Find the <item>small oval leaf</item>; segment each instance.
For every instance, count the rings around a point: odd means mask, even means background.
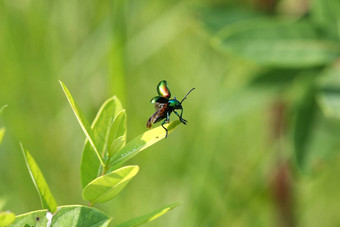
[[[9,226],[14,227],[30,226],[41,227],[47,227],[51,226],[56,227],[65,227],[63,226],[72,227],[85,226],[108,227],[112,219],[97,209],[80,205],[69,205],[67,206],[62,206],[58,207],[56,213],[52,214],[46,210],[40,210],[31,212],[17,216],[15,221]]]
[[[20,215],[16,216],[16,218],[14,222],[9,226],[12,227],[18,227],[29,226],[42,227],[46,227],[49,220],[48,220],[46,216],[49,212],[46,210],[36,210],[38,211],[34,211]]]
[[[110,130],[108,141],[108,145],[112,144],[112,142],[116,139],[120,137],[123,137],[124,143],[126,140],[126,135],[127,131],[126,124],[126,114],[125,110],[123,110],[117,114],[114,119]]]
[[[139,171],[139,166],[125,166],[110,173],[99,177],[94,180],[87,185],[84,189],[82,195],[84,200],[89,200],[92,204],[105,202],[114,198],[129,182]]]
[[[119,137],[113,141],[109,149],[109,156],[111,156],[122,148],[125,144],[126,140],[125,141],[125,136],[121,136]]]

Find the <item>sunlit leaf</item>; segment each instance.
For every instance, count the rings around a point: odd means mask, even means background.
[[[6,130],[3,126],[1,129],[0,127],[0,145],[1,143],[3,138]]]
[[[13,221],[14,223],[15,218],[15,214],[11,212],[7,211],[3,212],[0,212],[0,226],[7,226],[11,224]]]
[[[66,206],[58,207],[58,212],[53,216],[52,221],[52,226],[57,227],[57,226],[62,227],[66,226],[70,227],[87,226],[105,227],[109,225],[112,219],[100,211],[94,208],[84,206],[76,205],[72,205],[70,206]]]
[[[214,44],[216,48],[224,52],[250,60],[264,66],[277,67],[289,67],[293,68],[317,66],[324,65],[333,61],[340,55],[340,46],[335,42],[320,39],[316,30],[310,25],[306,23],[293,23],[288,21],[268,20],[260,19],[262,20],[253,20],[235,24],[224,29],[214,38]]]
[[[11,227],[23,227],[27,226],[42,227],[47,227],[48,220],[46,216],[49,212],[46,210],[36,210],[38,211],[34,211],[20,215],[16,216],[16,218],[14,222],[9,226]]]
[[[173,203],[162,208],[145,215],[139,216],[141,217],[134,218],[128,221],[117,225],[116,227],[133,227],[141,225],[154,220],[166,213],[170,210],[180,205],[180,203]]]
[[[99,152],[101,152],[100,151],[97,144],[95,142],[94,138],[94,134],[86,118],[76,103],[71,94],[66,86],[63,82],[59,81],[67,98],[70,105],[82,129],[90,143],[92,147],[96,153],[97,156],[99,161],[100,161],[103,166],[105,165],[103,161]]]
[[[114,198],[129,182],[139,171],[139,166],[125,166],[110,173],[99,177],[94,180],[87,185],[83,191],[82,195],[84,199],[90,201],[92,204],[105,202]]]
[[[113,123],[111,127],[108,139],[108,145],[112,144],[113,141],[120,137],[122,137],[122,139],[125,145],[126,139],[126,135],[127,131],[126,124],[126,113],[124,109],[123,111],[119,112],[114,119]]]
[[[109,225],[112,219],[100,211],[94,208],[78,205],[70,205],[68,206],[61,206],[57,208],[57,212],[52,214],[46,210],[40,210],[31,212],[17,216],[15,222],[9,226],[14,227],[33,226],[38,227],[47,227],[51,226],[56,227],[62,227],[66,226],[69,227],[88,226],[105,227]]]
[[[123,109],[121,103],[117,97],[113,95],[113,97],[105,101],[99,110],[93,122],[91,127],[94,132],[93,139],[100,149],[101,155],[105,154],[111,143],[107,141],[112,141],[110,138],[110,133],[111,125],[114,124],[114,120],[118,113],[121,113],[122,109]],[[82,187],[85,188],[87,184],[100,175],[101,165],[96,153],[91,145],[87,139],[85,143],[82,155],[81,166],[81,179]]]
[[[0,127],[0,145],[1,143],[3,138],[6,130],[3,126],[1,129]],[[8,106],[6,105],[0,108],[0,115],[1,113],[1,112]]]
[[[159,126],[155,128],[147,131],[140,135],[136,137],[125,145],[125,146],[116,153],[113,156],[111,160],[111,165],[115,166],[120,164],[123,163],[136,155],[143,150],[156,143],[165,138],[166,133],[163,127]],[[165,126],[168,130],[168,137],[172,131],[180,124],[180,121],[175,121],[165,125]]]
[[[120,136],[122,137],[119,137],[112,142],[109,150],[109,155],[112,156],[112,154],[116,153],[118,151],[124,146],[126,141],[124,137],[125,136]]]
[[[56,212],[57,204],[53,196],[45,179],[38,166],[33,158],[30,153],[26,150],[24,148],[21,143],[21,148],[24,156],[27,167],[31,176],[33,182],[37,190],[41,200],[42,206],[45,209],[47,209],[52,212]]]

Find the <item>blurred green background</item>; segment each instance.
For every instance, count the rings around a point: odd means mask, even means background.
[[[156,86],[160,80],[166,79],[173,95],[181,99],[192,86],[196,88],[184,103],[184,118],[189,121],[188,126],[181,126],[165,140],[156,144],[128,162],[142,167],[139,174],[119,196],[110,202],[96,206],[114,218],[114,224],[148,212],[175,201],[184,202],[181,206],[146,226],[340,226],[340,184],[339,180],[340,162],[339,148],[340,64],[338,59],[340,55],[340,2],[336,0],[281,0],[206,1],[110,0],[95,1],[64,0],[50,1],[34,0],[0,0],[0,106],[9,105],[0,116],[0,126],[6,127],[6,133],[0,148],[0,208],[19,214],[42,208],[40,202],[25,165],[19,145],[20,140],[37,161],[59,205],[68,204],[87,204],[82,200],[79,171],[82,148],[85,137],[74,116],[59,85],[58,80],[65,82],[88,118],[92,120],[103,101],[114,94],[122,100],[128,116],[128,141],[146,130],[145,125],[155,108],[148,102],[156,93]]]

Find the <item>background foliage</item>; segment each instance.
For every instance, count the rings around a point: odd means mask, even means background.
[[[116,199],[98,207],[115,218],[113,222],[118,223],[175,201],[184,202],[181,206],[147,226],[226,226],[270,226],[278,224],[304,226],[340,226],[338,215],[340,157],[338,153],[340,129],[339,60],[340,44],[339,40],[340,4],[337,0],[264,1],[260,0],[226,1],[176,1],[136,0],[92,1],[62,0],[56,1],[0,0],[0,106],[9,105],[2,111],[0,126],[7,129],[0,148],[0,210],[12,210],[17,214],[40,209],[40,201],[26,169],[19,144],[20,140],[35,158],[59,204],[85,204],[81,198],[80,161],[84,137],[61,91],[58,80],[66,82],[88,119],[92,119],[103,101],[114,94],[118,96],[127,112],[128,141],[145,131],[145,123],[154,110],[149,101],[154,95],[157,83],[164,78],[168,81],[172,94],[180,98],[192,87],[197,88],[184,103],[184,118],[190,122],[187,126],[180,126],[168,138],[151,147],[144,153],[128,161],[132,165],[138,163],[141,169],[138,175]]]

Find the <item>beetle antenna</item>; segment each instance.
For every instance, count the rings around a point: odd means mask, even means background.
[[[182,104],[182,102],[186,99],[190,92],[194,90],[196,88],[192,88],[185,96],[180,103]]]

